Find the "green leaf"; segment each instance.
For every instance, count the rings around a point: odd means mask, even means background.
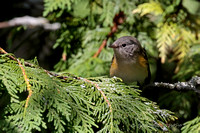
[[[89,15],[90,11],[89,2],[88,0],[83,0],[85,1],[80,1],[74,4],[73,9],[73,15],[76,17],[84,18]]]
[[[188,12],[194,15],[200,15],[200,2],[196,0],[183,0],[182,3],[184,7],[188,10]]]

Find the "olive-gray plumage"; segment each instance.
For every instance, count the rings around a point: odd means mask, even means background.
[[[122,78],[122,80],[126,83],[130,83],[136,81],[142,84],[150,79],[150,74],[148,61],[145,50],[142,48],[140,42],[135,38],[131,36],[125,36],[118,39],[112,44],[109,46],[114,49],[114,54],[111,67],[110,70],[110,76],[116,76]]]

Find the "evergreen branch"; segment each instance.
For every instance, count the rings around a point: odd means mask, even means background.
[[[18,58],[17,61],[22,71],[24,79],[26,83],[28,92],[29,92],[28,97],[26,99],[25,107],[24,114],[25,116],[26,111],[27,106],[28,108],[28,103],[30,98],[32,94],[31,85],[29,83],[29,79],[27,77],[25,70],[23,66],[19,60]]]
[[[66,7],[67,6],[70,11],[71,7],[71,6],[73,2],[74,2],[76,1],[68,0],[44,0],[44,9],[43,16],[47,16],[47,15],[55,10],[61,9],[59,10],[64,10]]]
[[[13,56],[12,55],[8,55],[9,58],[18,62],[20,68],[21,68],[25,82],[26,82],[28,92],[29,92],[28,96],[26,100],[24,114],[25,116],[26,110],[26,109],[28,105],[29,100],[32,94],[32,91],[30,87],[32,86],[29,84],[29,79],[27,77],[25,70],[23,66],[19,60],[20,59],[17,59]],[[7,54],[8,54],[5,50],[0,47],[0,53]],[[31,63],[26,63],[30,65],[31,66],[34,66],[32,65],[29,64]]]
[[[93,55],[93,58],[95,58],[100,54],[102,50],[106,45],[109,38],[118,30],[118,26],[124,22],[125,17],[123,12],[119,12],[121,13],[116,14],[113,20],[113,27],[112,25],[111,30],[108,34],[105,40],[103,40],[103,41],[97,52]]]
[[[5,50],[0,47],[0,53],[3,54],[8,54]],[[11,59],[17,61],[15,57],[11,55],[6,55]]]
[[[110,132],[112,133],[113,131],[113,114],[112,107],[110,102],[103,91],[102,90],[99,86],[99,85],[89,80],[84,78],[79,78],[82,79],[84,81],[89,83],[95,86],[95,87],[100,93],[104,99],[107,103],[110,109],[111,117],[111,128]]]
[[[183,62],[188,53],[189,50],[193,43],[194,43],[198,40],[195,39],[195,34],[190,31],[179,26],[178,28],[177,26],[176,33],[177,37],[176,42],[177,40],[177,46],[175,46],[174,51],[174,58],[173,56],[172,60],[178,60],[177,66],[176,67],[175,72],[176,74],[179,70],[180,66]]]
[[[90,84],[94,85],[101,94],[107,103],[110,109],[111,114],[112,112],[112,108],[111,104],[107,98],[102,90],[99,86],[99,85],[89,80],[84,78],[79,78],[86,82],[90,83]]]
[[[0,53],[3,54],[7,54],[7,58],[8,57],[13,60],[18,62],[18,60],[13,56],[8,54],[5,50],[0,47]],[[24,62],[25,66],[27,66],[31,67],[36,66],[28,62]]]
[[[193,91],[198,94],[200,94],[200,77],[196,76],[194,77],[188,81],[186,82],[178,82],[173,84],[171,83],[155,82],[144,87],[145,89],[152,88],[163,88],[176,90],[181,91]]]
[[[84,78],[72,76],[76,79],[79,80],[83,80],[83,81],[91,84],[95,86],[95,87],[100,93],[104,99],[107,103],[109,107],[111,115],[111,128],[110,132],[112,132],[113,128],[112,130],[113,126],[113,112],[112,107],[110,102],[103,91],[102,90],[97,83],[95,83],[90,80]],[[57,74],[50,72],[46,70],[45,70],[47,73],[55,77],[57,77],[61,79],[65,79],[64,80],[68,78],[67,76],[61,76]]]
[[[185,122],[183,127],[181,128],[182,132],[183,133],[193,132],[198,133],[200,132],[200,116],[197,116],[195,119]]]
[[[140,13],[141,16],[143,16],[150,13],[157,15],[159,15],[163,13],[163,10],[160,3],[159,2],[151,1],[150,2],[141,4],[135,9],[132,11],[133,14],[138,13]]]
[[[29,99],[30,99],[31,94],[32,96],[32,91],[30,87],[31,86],[28,81],[29,81],[25,72],[25,70],[22,65],[20,61],[14,57],[10,55],[8,55],[9,58],[14,60],[17,61],[21,69],[24,76],[25,81],[27,85],[27,89],[29,92],[29,96],[28,94],[27,100],[25,106],[25,108],[27,108]],[[79,79],[80,81],[80,79],[84,80],[84,81],[89,83],[95,86],[99,92],[100,92],[104,99],[107,103],[110,109],[111,114],[112,112],[112,108],[111,104],[107,98],[104,93],[98,85],[98,84],[95,83],[87,79],[73,76],[75,79]],[[65,76],[61,76],[55,73],[53,73],[47,70],[44,70],[46,73],[52,76],[57,77],[61,79],[66,79],[69,77]],[[0,53],[7,54],[8,54],[5,50],[0,47]],[[28,66],[32,66],[34,65],[26,62],[24,62],[26,66],[26,63]]]
[[[46,73],[52,76],[57,77],[61,79],[65,79],[69,77],[65,76],[61,76],[57,74],[44,69],[43,69]],[[3,54],[7,54],[7,58],[8,57],[13,60],[18,62],[18,58],[17,60],[14,56],[8,54],[4,49],[0,47],[0,53]],[[35,65],[28,62],[24,61],[24,65],[26,66],[33,67],[38,67],[36,66]],[[74,76],[72,76],[77,79],[79,78]]]
[[[7,58],[8,57],[13,60],[18,62],[18,58],[17,60],[14,56],[8,54],[5,50],[0,47],[0,53],[3,54],[7,54]],[[44,69],[44,70],[46,73],[55,77],[58,77],[59,75],[51,72],[47,70]],[[35,65],[28,62],[24,61],[24,65],[26,66],[33,67],[37,67]],[[62,79],[69,78],[67,77],[62,77]],[[59,76],[59,78],[60,78],[60,77]]]
[[[176,26],[177,28],[176,24],[170,23],[172,24],[170,24],[166,22],[166,23],[158,25],[158,31],[156,36],[157,40],[157,45],[159,52],[159,56],[161,59],[161,63],[165,63],[165,61],[169,52],[169,48],[173,45],[173,41],[175,34]]]

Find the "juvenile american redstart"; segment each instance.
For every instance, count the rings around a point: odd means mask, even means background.
[[[109,47],[113,48],[114,52],[114,57],[113,55],[112,63],[110,69],[110,75],[111,77],[115,76],[120,78],[126,83],[139,82],[139,84],[145,84],[149,83],[151,74],[150,75],[150,70],[148,60],[145,49],[143,49],[140,43],[135,37],[129,36],[125,36],[118,39],[112,44]]]

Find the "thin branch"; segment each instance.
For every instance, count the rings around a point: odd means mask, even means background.
[[[8,54],[5,50],[0,47],[0,53],[3,54]],[[17,60],[14,56],[10,55],[6,55],[11,59],[17,61]]]
[[[0,53],[3,54],[7,54],[8,57],[13,60],[18,62],[20,68],[21,68],[24,79],[26,83],[28,92],[29,92],[28,96],[26,100],[24,112],[24,116],[26,112],[26,110],[27,106],[28,108],[28,103],[30,98],[32,94],[31,85],[29,84],[29,80],[26,74],[25,70],[23,66],[19,60],[20,59],[18,59],[11,55],[8,55],[8,54],[5,50],[0,47]],[[29,63],[25,63],[25,65],[32,66],[33,66],[33,65]]]
[[[0,54],[7,54],[7,58],[8,57],[13,60],[15,61],[19,61],[13,56],[8,54],[5,50],[0,47]],[[25,66],[30,66],[31,67],[36,66],[32,64],[27,62],[24,62]]]
[[[82,79],[84,81],[89,83],[95,86],[99,92],[100,92],[104,99],[107,103],[110,109],[110,112],[112,112],[112,108],[111,104],[107,98],[105,94],[99,86],[99,85],[89,80],[84,78],[79,78]]]
[[[26,112],[26,110],[27,106],[28,108],[28,103],[30,98],[32,94],[31,85],[29,84],[29,80],[27,76],[24,68],[20,61],[17,59],[17,61],[19,65],[20,69],[21,68],[25,82],[26,82],[28,93],[29,91],[28,97],[26,99],[25,107],[24,112],[24,116]]]
[[[189,80],[190,81],[184,82],[171,83],[155,82],[153,83],[145,86],[144,88],[146,89],[149,88],[163,88],[175,90],[180,91],[194,91],[195,93],[200,94],[200,77],[196,76],[195,77],[191,77],[193,78]]]
[[[5,22],[0,22],[0,28],[4,28],[16,26],[20,26],[23,25],[21,26],[34,27],[42,27],[46,30],[55,30],[60,29],[61,25],[60,23],[54,23],[50,24],[46,18],[41,17],[35,18],[37,17],[26,16],[22,16],[24,17],[17,17]]]
[[[125,16],[123,12],[119,12],[121,13],[116,14],[113,20],[113,27],[112,25],[111,30],[106,37],[106,40],[105,38],[97,51],[93,56],[93,58],[99,57],[98,56],[101,52],[102,50],[106,45],[109,38],[118,30],[118,26],[124,22]]]
[[[104,99],[107,103],[109,107],[111,115],[111,128],[110,132],[112,132],[112,131],[113,125],[112,127],[113,123],[113,112],[112,107],[110,102],[103,91],[102,90],[97,83],[95,83],[87,79],[83,78],[78,78],[80,79],[91,84],[95,86],[95,87],[100,93]]]
[[[107,39],[103,40],[103,41],[97,52],[93,55],[93,58],[95,58],[101,53],[102,49],[106,46],[107,42]]]

